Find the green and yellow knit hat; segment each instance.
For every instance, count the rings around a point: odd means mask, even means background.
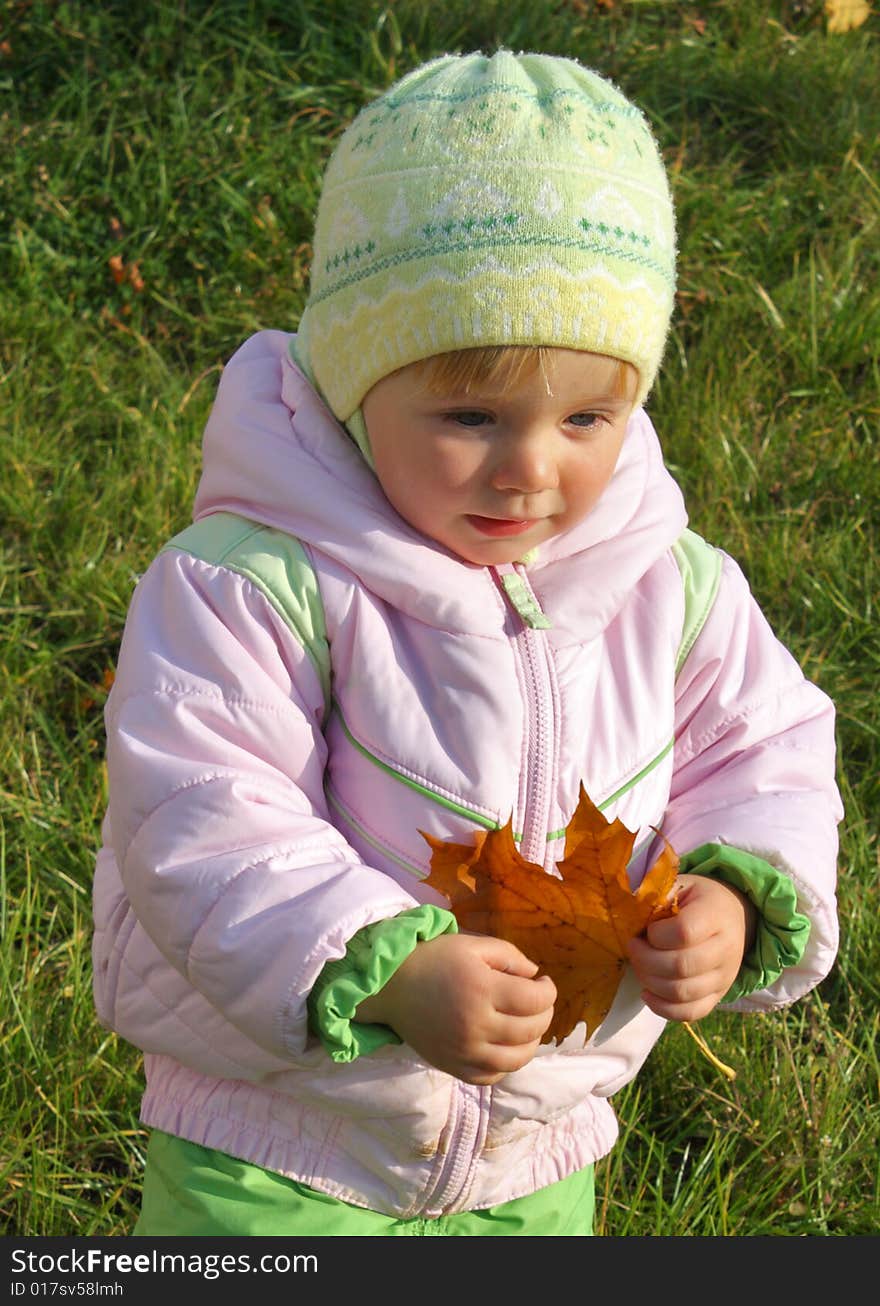
[[[491,55],[442,56],[413,71],[360,113],[342,136],[327,168],[316,220],[309,298],[300,324],[295,353],[340,421],[349,423],[372,385],[401,366],[451,350],[488,345],[549,345],[606,354],[633,363],[641,378],[637,401],[643,402],[659,368],[672,311],[675,279],[675,229],[668,182],[656,142],[642,113],[606,80],[571,59],[503,50]]]

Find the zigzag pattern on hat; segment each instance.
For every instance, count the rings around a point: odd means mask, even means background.
[[[316,223],[310,295],[300,327],[298,350],[335,414],[344,421],[357,409],[365,392],[388,372],[436,352],[488,344],[542,344],[616,354],[639,369],[641,400],[647,394],[662,356],[675,286],[675,229],[667,176],[644,115],[607,81],[571,60],[501,51],[494,55],[445,56],[418,69],[361,113],[343,135],[328,166]]]

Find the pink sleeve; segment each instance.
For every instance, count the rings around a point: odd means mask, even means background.
[[[173,550],[161,554],[140,582],[131,607],[107,711],[110,839],[128,898],[140,924],[170,964],[223,1015],[259,1045],[280,1056],[296,1055],[306,1043],[306,997],[324,962],[344,955],[348,939],[362,926],[415,906],[417,901],[384,874],[366,865],[330,822],[323,795],[325,746],[320,727],[324,706],[320,682],[310,659],[256,586],[237,574]]]
[[[712,610],[679,675],[677,685],[674,777],[662,833],[682,855],[706,843],[726,844],[761,858],[789,876],[797,892],[798,908],[811,922],[809,941],[801,962],[785,972],[771,987],[735,1004],[744,1010],[786,1004],[803,995],[828,973],[839,947],[836,896],[838,824],[844,814],[835,782],[834,708],[828,697],[804,676],[795,659],[777,639],[752,596],[741,570],[724,554],[720,589]]]

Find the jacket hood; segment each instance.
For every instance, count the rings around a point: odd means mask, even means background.
[[[194,506],[194,520],[225,510],[288,533],[356,574],[374,595],[429,625],[470,634],[498,634],[498,606],[486,597],[497,590],[492,569],[467,563],[415,530],[394,511],[358,448],[290,358],[291,335],[278,331],[263,331],[247,340],[226,365],[203,437],[203,468]],[[609,623],[637,581],[677,538],[688,522],[681,492],[665,468],[657,436],[645,412],[638,408],[631,418],[615,473],[599,503],[579,525],[545,543],[528,566],[528,578],[542,609],[555,628],[575,631],[581,640]]]

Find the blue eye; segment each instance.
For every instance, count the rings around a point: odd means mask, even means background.
[[[599,423],[601,420],[600,414],[589,412],[574,413],[568,418],[569,424],[584,428],[589,428]]]
[[[479,427],[492,420],[488,413],[472,410],[464,410],[455,412],[449,414],[450,419],[455,422],[466,427]]]

